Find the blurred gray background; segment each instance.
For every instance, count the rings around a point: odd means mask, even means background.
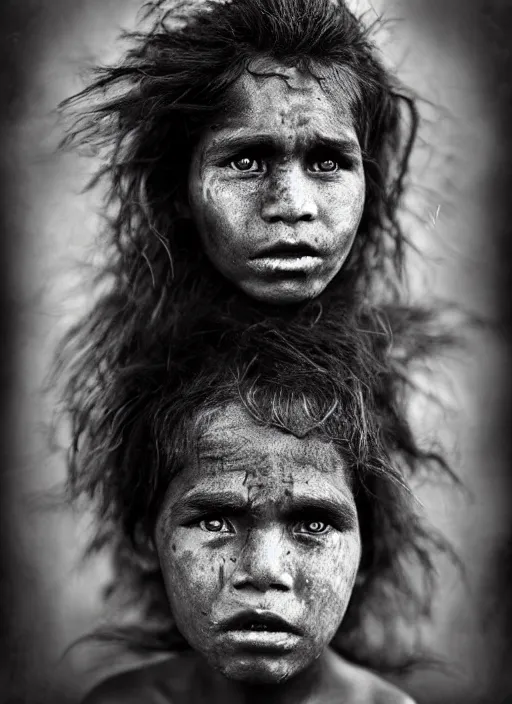
[[[512,149],[509,131],[512,13],[506,2],[454,0],[352,0],[351,6],[372,21],[380,12],[390,21],[375,35],[385,59],[421,97],[422,125],[406,219],[412,237],[422,254],[410,256],[411,288],[420,296],[444,295],[499,323],[497,332],[474,331],[468,351],[433,367],[432,376],[418,381],[438,390],[447,405],[443,411],[417,398],[411,407],[418,428],[427,440],[439,435],[467,489],[466,494],[444,486],[418,486],[418,494],[430,521],[452,540],[467,567],[466,584],[446,559],[439,559],[440,588],[433,621],[424,636],[448,667],[406,675],[400,680],[420,703],[499,704],[512,689],[511,600],[508,590],[511,562],[510,386],[508,264],[511,260],[509,215]],[[64,478],[63,456],[49,450],[47,432],[55,405],[51,395],[41,394],[56,340],[89,302],[87,276],[97,252],[99,194],[80,194],[95,164],[76,155],[55,152],[63,131],[54,111],[58,102],[83,86],[84,71],[94,63],[113,61],[120,50],[118,29],[134,27],[139,0],[3,0],[0,79],[3,87],[0,216],[1,240],[0,305],[3,312],[1,382],[3,397],[2,487],[0,524],[3,555],[0,611],[4,626],[0,635],[7,653],[0,679],[1,702],[75,702],[100,674],[89,670],[90,656],[78,647],[65,654],[66,646],[103,619],[99,590],[109,571],[104,559],[79,565],[90,521],[90,517],[52,506],[48,497]]]

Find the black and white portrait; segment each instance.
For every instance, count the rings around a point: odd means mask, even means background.
[[[511,145],[509,123],[512,14],[505,2],[397,0],[79,0],[25,1],[5,9],[2,185],[5,463],[2,472],[2,600],[6,656],[2,686],[7,702],[110,704],[324,703],[369,704],[499,704],[511,694],[510,512],[508,234]]]

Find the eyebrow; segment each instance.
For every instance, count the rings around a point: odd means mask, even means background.
[[[330,522],[338,528],[351,529],[357,525],[358,518],[355,509],[345,500],[339,500],[329,497],[298,496],[291,499],[289,508],[286,513],[292,516],[308,513],[319,514],[324,517]]]
[[[206,151],[207,155],[232,155],[243,151],[254,150],[269,154],[282,153],[283,140],[268,134],[248,134],[239,136],[231,135],[219,136],[215,142]],[[315,134],[300,137],[300,143],[309,151],[313,149],[323,148],[335,151],[346,156],[358,156],[362,153],[359,144],[356,139],[344,138],[339,138],[313,133]]]
[[[197,490],[184,497],[180,503],[173,508],[173,514],[177,517],[182,517],[190,513],[220,513],[224,512],[239,513],[245,510],[248,506],[248,501],[235,492],[210,492]]]
[[[171,509],[174,519],[178,520],[201,514],[222,514],[239,515],[248,513],[255,515],[259,513],[258,504],[236,492],[223,491],[215,492],[196,490],[185,496],[181,502]],[[326,496],[299,495],[290,496],[283,513],[286,517],[298,517],[307,513],[320,515],[340,529],[353,529],[358,523],[357,513],[347,500]]]

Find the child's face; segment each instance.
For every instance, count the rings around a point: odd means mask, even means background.
[[[343,463],[333,447],[317,438],[299,439],[282,431],[260,427],[240,407],[233,405],[217,415],[198,442],[197,454],[172,481],[157,522],[156,545],[171,607],[179,630],[193,648],[204,656],[208,664],[229,678],[245,682],[278,683],[304,670],[324,652],[343,619],[359,566],[361,550],[358,520],[352,490]]]
[[[361,152],[350,111],[348,98],[331,89],[333,81],[319,81],[310,75],[263,58],[256,61],[236,85],[232,110],[204,133],[193,155],[189,179],[189,201],[194,219],[207,255],[218,270],[251,297],[270,303],[296,303],[319,295],[342,267],[350,251],[362,216],[365,194],[365,182]]]

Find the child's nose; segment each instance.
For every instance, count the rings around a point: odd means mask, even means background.
[[[270,590],[287,591],[291,590],[293,585],[293,578],[290,570],[285,538],[281,528],[273,527],[263,530],[254,529],[249,534],[232,577],[232,583],[234,588],[239,590],[252,589],[262,592]]]
[[[270,181],[263,199],[261,210],[261,216],[263,220],[269,223],[283,222],[287,224],[295,224],[299,222],[311,222],[317,218],[318,210],[315,195],[314,187],[307,175],[299,164],[291,164],[280,169]]]

